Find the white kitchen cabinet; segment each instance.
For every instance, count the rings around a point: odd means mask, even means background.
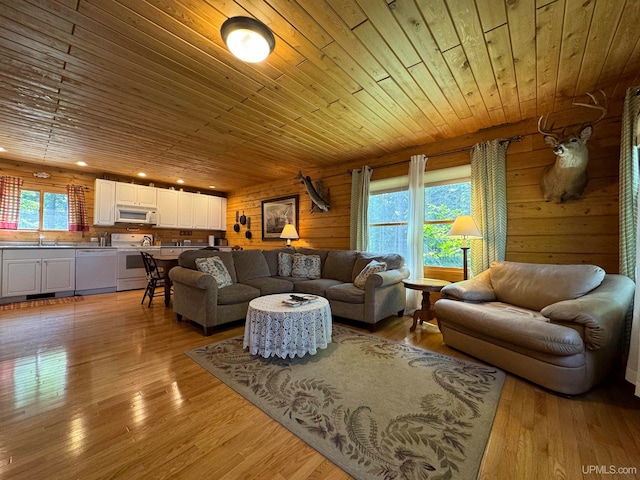
[[[209,229],[209,222],[210,200],[212,197],[208,195],[194,194],[194,202],[193,229]]]
[[[156,208],[157,204],[156,188],[147,186],[128,183],[116,182],[116,204],[123,205],[132,205],[145,207]]]
[[[41,293],[46,293],[68,291],[75,291],[75,257],[73,258],[46,258],[42,259],[42,274]]]
[[[220,208],[221,208],[220,226],[219,230],[226,231],[227,227],[227,198],[225,198],[221,197],[221,204]],[[254,224],[251,228],[255,228]]]
[[[211,230],[221,230],[222,210],[222,197],[209,196],[209,206],[207,228]]]
[[[157,227],[172,228],[178,228],[178,191],[165,189],[157,189]]]
[[[6,254],[3,260],[2,275],[2,297],[20,296],[40,293],[41,289],[41,268],[42,264],[41,259],[37,258],[25,259],[8,259]]]
[[[194,214],[195,196],[197,195],[187,192],[178,192],[178,228],[194,228]]]
[[[75,291],[75,249],[16,249],[5,251],[2,260],[2,297],[20,296],[43,293]]]
[[[116,187],[116,182],[107,180],[97,179],[96,178],[94,188],[94,225],[107,226],[113,226],[115,222],[115,209]]]

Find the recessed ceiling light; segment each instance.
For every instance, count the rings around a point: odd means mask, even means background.
[[[182,184],[184,183],[184,180],[180,179],[179,180],[178,178],[177,183]]]
[[[210,189],[214,189],[217,187],[213,185],[210,185],[209,187]]]
[[[75,163],[79,166],[83,166],[81,167],[87,166],[87,163],[83,161],[79,161]]]
[[[137,174],[139,175],[137,176],[142,177],[146,177],[146,173],[142,172],[141,172]]]
[[[4,152],[7,150],[5,148],[1,147],[0,148],[0,152]]]

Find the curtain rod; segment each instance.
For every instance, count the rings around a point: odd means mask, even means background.
[[[49,182],[44,182],[35,180],[27,179],[23,179],[24,184],[25,183],[32,184],[43,186],[51,186],[64,188],[66,189],[68,185],[77,185],[75,184],[60,184]],[[86,191],[91,191],[90,187],[85,186],[81,187]]]
[[[469,147],[465,147],[453,150],[438,153],[431,155],[426,155],[428,159],[436,157],[444,156],[456,153],[459,153],[467,151],[472,150],[473,146]],[[388,167],[395,166],[410,162],[412,160],[408,159],[376,167],[374,169],[386,168]],[[505,139],[500,140],[499,143],[510,142],[518,142],[522,141],[525,137],[518,135],[513,137]],[[356,169],[357,172],[361,171],[361,169]],[[349,171],[350,174],[353,171]]]

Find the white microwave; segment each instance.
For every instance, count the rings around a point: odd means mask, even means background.
[[[116,205],[115,222],[120,223],[127,223],[146,224],[155,225],[157,222],[157,213],[155,209],[150,208],[122,205]]]

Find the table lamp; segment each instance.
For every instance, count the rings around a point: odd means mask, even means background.
[[[299,236],[294,225],[290,224],[286,224],[283,229],[281,233],[280,238],[288,240],[287,241],[286,246],[291,248],[291,239],[299,239]]]
[[[457,217],[448,233],[448,236],[454,238],[461,238],[462,240],[463,259],[464,267],[463,276],[464,280],[468,279],[467,259],[467,255],[469,248],[468,243],[468,239],[478,239],[483,237],[475,222],[471,216],[467,215],[463,215]]]

